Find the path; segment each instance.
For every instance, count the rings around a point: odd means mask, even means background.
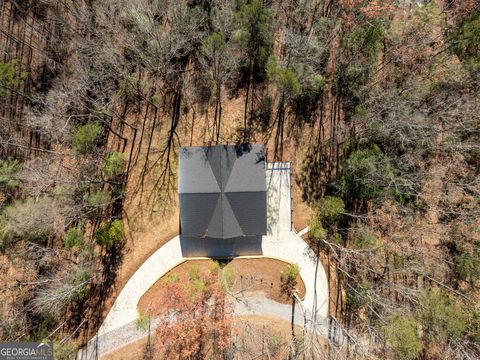
[[[328,313],[328,285],[326,275],[323,267],[312,251],[297,233],[293,231],[291,223],[291,175],[289,163],[268,163],[267,168],[267,214],[268,234],[262,238],[262,252],[263,256],[298,264],[300,268],[300,274],[306,286],[306,294],[304,299],[298,307],[304,314],[300,320],[299,325],[303,325],[305,317],[307,327],[316,324],[325,324]],[[96,354],[100,355],[113,350],[145,336],[145,332],[140,331],[135,328],[135,321],[138,317],[137,305],[142,295],[159,279],[171,269],[184,261],[181,251],[179,236],[176,236],[159,249],[140,266],[121,291],[105,320],[99,329],[97,335],[89,343],[86,351],[80,351],[77,359],[94,359]],[[246,307],[236,306],[236,310],[245,315],[250,311],[254,314],[273,315],[290,320],[291,314],[291,306],[271,305],[272,300],[254,298],[250,300],[254,306]],[[276,314],[270,314],[274,309]]]

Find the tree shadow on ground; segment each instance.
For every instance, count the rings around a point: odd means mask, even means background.
[[[119,270],[123,262],[124,252],[126,241],[116,241],[105,249],[97,260],[98,277],[92,284],[84,298],[84,301],[78,301],[72,309],[72,314],[67,325],[71,333],[78,332],[82,341],[86,344],[97,332],[107,314],[106,309],[110,307],[108,301],[111,299],[114,292]],[[122,211],[124,199],[120,198],[116,200],[111,209],[111,214],[112,218],[118,218]]]

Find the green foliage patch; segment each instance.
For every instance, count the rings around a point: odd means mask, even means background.
[[[480,14],[478,13],[466,19],[465,19],[455,31],[451,33],[448,39],[452,50],[464,63],[465,67],[469,71],[471,75],[477,77],[480,73]]]
[[[145,331],[147,330],[149,325],[150,319],[149,315],[143,312],[140,312],[140,313],[136,320],[135,321],[135,325],[138,331],[139,330]]]
[[[79,247],[83,245],[84,241],[84,230],[82,225],[81,224],[79,225],[71,228],[67,230],[67,232],[63,239],[63,241],[65,248],[69,250],[75,247]]]
[[[67,282],[70,285],[75,289],[72,293],[70,298],[68,302],[74,301],[79,302],[83,301],[87,294],[88,288],[88,284],[92,276],[92,269],[87,265],[82,265],[78,266],[74,269],[75,271],[70,272],[68,277]]]
[[[439,338],[445,341],[450,339],[453,340],[458,340],[467,334],[468,326],[468,318],[464,309],[452,299],[440,291],[434,290],[428,290],[421,296],[419,305],[416,309],[418,318],[421,320],[427,338],[432,341]]]
[[[95,239],[98,244],[105,247],[109,247],[120,241],[124,238],[124,231],[122,221],[118,219],[114,220],[114,221],[103,224],[99,228],[95,233]]]
[[[419,334],[419,324],[413,317],[402,314],[397,314],[388,319],[387,324],[383,327],[386,339],[393,349],[397,359],[406,360],[415,359],[421,348],[421,342]]]
[[[338,220],[342,217],[345,212],[345,204],[342,198],[334,196],[326,196],[320,201],[319,208],[319,214],[322,220],[324,220],[328,225]]]
[[[454,270],[457,275],[459,279],[470,282],[471,285],[475,285],[480,279],[480,252],[476,247],[470,251],[461,251],[455,256],[454,263]]]
[[[298,77],[295,71],[289,68],[280,65],[274,56],[271,56],[268,61],[267,66],[267,75],[270,81],[276,83],[279,89],[287,98],[291,98],[297,96],[301,93],[301,85]]]
[[[87,204],[92,207],[97,208],[105,208],[111,201],[111,196],[109,192],[105,190],[101,189],[94,192],[89,195],[87,199]]]
[[[257,78],[262,78],[265,72],[268,59],[271,55],[274,40],[273,35],[273,12],[268,8],[260,0],[255,0],[247,2],[241,1],[238,11],[234,14],[236,28],[232,38],[245,50],[246,54],[243,65],[244,71],[249,75],[253,74]]]
[[[11,89],[17,90],[23,81],[27,79],[29,75],[29,73],[20,70],[20,66],[17,60],[12,60],[8,62],[0,62],[0,98],[7,97]]]
[[[16,160],[8,159],[0,160],[0,191],[5,191],[3,192],[9,193],[15,189],[21,187],[21,181],[15,178],[15,173],[20,169],[20,163]]]
[[[282,271],[282,277],[283,277],[287,279],[294,279],[299,275],[300,271],[300,269],[298,265],[296,264],[288,264]]]
[[[389,190],[386,186],[389,180],[393,175],[393,170],[388,160],[378,146],[374,144],[368,147],[354,151],[350,155],[345,161],[344,166],[343,173],[338,182],[339,189],[343,197],[367,200],[372,200],[387,195]]]
[[[328,235],[327,231],[323,226],[321,221],[319,215],[315,213],[312,217],[310,221],[310,229],[309,233],[311,237],[312,237],[318,241],[326,240]]]
[[[104,168],[104,174],[109,178],[114,178],[118,176],[123,173],[126,164],[125,155],[120,152],[114,152],[107,154],[105,163]]]
[[[297,277],[300,273],[300,267],[296,264],[289,264],[284,267],[281,273],[281,278],[280,276],[281,284],[281,292],[289,297],[293,297],[295,288],[297,284]]]
[[[214,32],[205,39],[203,44],[200,50],[202,54],[208,56],[212,58],[217,54],[222,52],[225,50],[226,44],[225,37],[220,32]]]
[[[362,225],[356,226],[352,235],[353,239],[351,245],[353,248],[362,250],[366,249],[370,249],[375,247],[379,245],[379,239],[371,230],[366,227]]]
[[[228,290],[232,288],[235,278],[235,272],[233,267],[229,264],[224,267],[223,266],[221,277],[223,283],[227,291]]]
[[[72,146],[75,151],[80,154],[87,154],[93,152],[99,141],[103,135],[103,130],[102,126],[98,123],[92,122],[79,127],[73,135],[72,142]]]
[[[372,291],[370,283],[363,283],[361,284],[349,284],[346,290],[346,302],[349,307],[353,312],[357,312],[368,304],[369,304],[370,300],[369,301],[371,291]]]
[[[73,342],[61,342],[55,341],[53,345],[54,347],[54,355],[56,360],[71,360],[76,358],[78,350],[78,346]]]

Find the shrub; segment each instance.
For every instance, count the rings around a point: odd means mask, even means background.
[[[15,160],[7,159],[5,160],[0,160],[0,191],[6,191],[8,192],[16,188],[18,188],[21,184],[19,180],[14,177],[14,174],[18,171],[19,167],[19,162]]]
[[[180,277],[178,273],[172,273],[167,275],[166,275],[162,282],[164,286],[168,286],[168,285],[173,283],[177,283],[180,281]]]
[[[395,357],[402,360],[414,359],[420,350],[421,344],[418,329],[418,323],[413,317],[402,315],[396,315],[389,319],[387,323],[384,327],[384,331],[387,342],[389,342],[395,353]]]
[[[341,234],[337,232],[335,232],[332,236],[332,242],[339,245],[342,245],[344,242]]]
[[[321,200],[319,210],[319,214],[322,220],[326,221],[328,223],[332,223],[340,219],[345,212],[345,204],[340,197],[332,196],[326,196]]]
[[[294,279],[299,275],[300,271],[299,266],[296,264],[288,264],[284,269],[282,272],[282,277],[289,279]]]
[[[63,239],[64,247],[70,250],[74,247],[80,247],[83,243],[84,238],[83,235],[83,229],[82,225],[79,225],[79,226],[68,229],[67,233],[66,234]]]
[[[85,154],[93,152],[93,151],[103,134],[103,129],[100,124],[95,122],[93,123],[89,123],[79,127],[74,134],[72,141],[72,145],[75,151],[80,154]]]
[[[454,268],[456,273],[461,280],[468,281],[473,285],[479,280],[480,276],[480,271],[479,273],[480,265],[480,254],[476,250],[471,253],[467,252],[460,253],[455,257]]]
[[[83,300],[87,293],[88,285],[93,273],[93,269],[84,265],[75,265],[66,269],[66,273],[61,273],[36,291],[36,295],[33,301],[33,309],[44,316],[50,316],[56,319],[64,317],[66,308],[73,302],[78,302]]]
[[[113,221],[102,225],[95,233],[95,239],[97,243],[102,246],[111,246],[123,239],[124,235],[123,225],[121,220],[117,219]]]
[[[87,287],[88,283],[92,276],[92,269],[89,267],[84,265],[80,265],[73,269],[75,270],[69,272],[67,282],[71,286],[75,289],[72,294],[71,300],[79,302],[83,300],[87,293]]]
[[[203,291],[205,287],[205,284],[201,275],[200,269],[198,266],[194,265],[190,267],[188,272],[190,281],[193,285],[194,289],[197,291]],[[216,262],[211,262],[214,263]]]
[[[379,245],[379,240],[375,234],[369,229],[363,226],[359,226],[354,230],[353,236],[352,247],[356,249],[367,249],[375,247]]]
[[[226,290],[229,290],[233,285],[235,278],[235,273],[233,267],[229,264],[223,268],[222,275],[222,280],[224,284]]]
[[[135,321],[135,325],[137,329],[137,330],[141,330],[146,331],[148,328],[150,318],[149,315],[143,312],[140,312],[138,317]]]
[[[70,360],[75,359],[77,355],[78,347],[75,343],[71,342],[65,342],[61,343],[59,342],[54,342],[54,349],[55,359],[58,360]]]
[[[472,312],[471,325],[471,329],[470,336],[473,341],[479,344],[480,340],[480,312],[476,310]]]
[[[0,98],[4,98],[8,96],[10,89],[17,89],[26,78],[27,80],[29,73],[27,72],[19,71],[19,65],[17,60],[10,60],[12,61],[0,63]]]
[[[0,216],[0,249],[3,249],[8,242],[9,238],[9,233],[7,223],[4,218]]]
[[[119,88],[119,93],[124,95],[127,102],[132,103],[136,100],[137,94],[141,93],[143,86],[144,88],[144,83],[139,79],[136,73],[132,73],[127,75],[120,81]]]
[[[373,145],[368,148],[355,151],[349,156],[345,162],[343,174],[338,184],[344,196],[367,200],[372,200],[386,194],[383,190],[385,184],[385,180],[390,174],[391,170],[380,148],[376,145]]]
[[[157,94],[150,96],[150,102],[156,105],[160,104],[160,103],[162,99],[163,98],[159,95]]]
[[[36,201],[32,198],[28,198],[24,201],[18,200],[11,205],[5,208],[2,218],[4,237],[5,240],[23,240],[44,243],[49,236],[54,235],[56,222],[61,218],[60,215],[58,205],[53,199],[46,197],[41,197]]]
[[[107,206],[110,202],[111,201],[111,197],[108,191],[104,190],[99,190],[90,194],[87,199],[87,204],[92,207],[99,208],[103,208]]]
[[[293,340],[294,352],[296,355],[303,353],[303,352],[305,349],[305,337],[302,335],[296,335]]]
[[[318,241],[326,240],[327,236],[327,232],[323,226],[317,214],[315,214],[312,218],[310,222],[310,236]]]
[[[299,266],[296,264],[288,264],[283,270],[281,273],[281,289],[282,293],[283,293],[290,297],[293,296],[293,292],[295,287],[297,283],[296,279],[300,272]]]
[[[367,305],[369,301],[369,297],[371,290],[371,286],[367,282],[362,284],[350,284],[346,289],[346,302],[348,307],[354,312],[356,312],[361,309]]]
[[[465,312],[461,306],[441,292],[434,290],[425,292],[421,297],[417,310],[418,317],[421,321],[428,338],[431,340],[440,338],[445,341],[450,339],[457,340],[464,336],[467,331],[468,324],[468,320]]]
[[[125,7],[119,14],[119,19],[121,24],[130,32],[138,34],[142,36],[150,31],[151,31],[153,25],[150,20],[150,17],[145,13],[140,11],[136,8],[132,7],[131,8]]]
[[[107,177],[112,178],[114,178],[118,176],[123,173],[125,166],[126,163],[124,154],[120,152],[113,152],[107,155],[105,164],[104,169],[104,173]]]
[[[475,14],[475,15],[464,20],[460,25],[458,29],[450,34],[449,42],[454,53],[463,61],[466,68],[472,76],[476,76],[480,74],[480,33],[478,30],[480,27],[480,14]]]
[[[281,334],[273,334],[267,338],[267,344],[271,355],[275,355],[277,353],[281,346],[284,342],[285,341]]]
[[[189,268],[188,272],[190,280],[198,280],[200,277],[200,270],[198,266],[197,265],[193,265]]]

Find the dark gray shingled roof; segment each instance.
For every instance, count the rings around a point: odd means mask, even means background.
[[[186,147],[180,149],[179,162],[179,196],[181,231],[182,235],[192,237],[208,237],[225,239],[243,236],[266,235],[266,191],[265,168],[265,155],[263,145],[254,144],[240,146],[222,145],[206,147]]]

